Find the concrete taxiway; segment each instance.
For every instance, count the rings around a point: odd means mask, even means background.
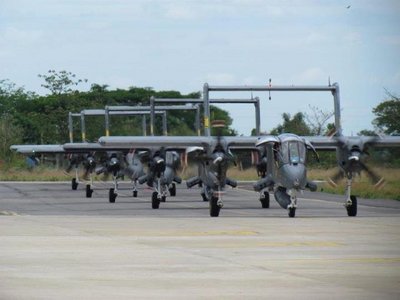
[[[288,218],[286,212],[271,198],[271,208],[262,210],[257,194],[248,190],[245,183],[240,189],[228,190],[224,196],[225,204],[218,218],[209,218],[208,205],[202,201],[198,189],[187,190],[179,187],[176,197],[170,197],[156,210],[151,209],[150,189],[139,190],[139,197],[134,199],[127,183],[122,184],[123,190],[115,203],[108,203],[108,186],[98,183],[92,198],[85,198],[84,187],[80,185],[77,191],[71,191],[69,183],[16,183],[2,182],[0,186],[0,299],[217,299],[400,299],[400,201],[359,199],[358,216],[350,219],[342,205],[343,196],[306,193],[300,198],[296,218]]]

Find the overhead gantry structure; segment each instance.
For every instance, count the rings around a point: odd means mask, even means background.
[[[206,136],[210,136],[210,108],[209,104],[211,103],[209,96],[210,92],[223,92],[248,91],[252,92],[263,91],[281,91],[296,92],[300,91],[311,92],[321,92],[326,91],[332,93],[334,102],[334,106],[335,124],[336,132],[339,136],[342,132],[341,124],[340,107],[340,92],[338,83],[326,86],[283,86],[265,85],[258,86],[254,85],[236,86],[212,86],[205,83],[203,87],[203,94],[204,116],[204,131]]]
[[[69,112],[68,119],[69,137],[70,143],[73,143],[73,117],[80,117],[82,142],[86,142],[86,123],[85,116],[104,116],[106,119],[106,110],[102,109],[85,109],[79,113],[75,113]],[[141,115],[142,119],[143,135],[147,135],[147,128],[146,115],[150,115],[150,111],[113,111],[109,113],[112,115],[117,115],[134,116]],[[158,110],[154,113],[162,115],[163,123],[166,123],[166,110]],[[105,133],[107,136],[107,125],[105,125]]]
[[[152,112],[152,106],[105,106],[106,116],[106,136],[109,136],[109,115],[111,112],[132,111],[136,111],[140,112],[143,111]],[[200,112],[198,106],[199,105],[174,105],[170,106],[157,106],[153,107],[153,112],[161,111],[178,110],[196,110],[198,115],[197,119],[198,119],[200,123],[200,115],[199,117]],[[151,116],[150,119],[150,135],[154,136],[154,114],[153,115],[153,119]],[[167,123],[166,118],[163,121],[163,135],[167,135]],[[150,117],[152,114],[150,112]]]
[[[220,104],[225,104],[229,103],[236,104],[246,104],[250,103],[254,104],[255,108],[256,132],[258,136],[260,133],[260,108],[259,99],[260,98],[256,97],[251,99],[214,99],[208,100],[207,106],[209,112],[209,103]],[[150,99],[151,114],[150,115],[150,123],[154,125],[154,120],[155,116],[154,113],[156,107],[155,104],[158,103],[183,103],[202,104],[206,107],[204,100],[200,99],[188,98],[156,98],[152,96]],[[200,117],[199,106],[197,106],[196,125],[196,131],[197,135],[201,136],[200,127]],[[204,129],[209,128],[209,117],[207,118],[204,112]],[[210,136],[210,131],[205,131],[205,136]],[[153,130],[151,124],[150,133]],[[157,106],[160,108],[165,106]],[[208,112],[208,116],[210,115]]]

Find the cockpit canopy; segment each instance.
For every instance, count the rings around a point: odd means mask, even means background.
[[[273,150],[281,152],[279,153],[281,154],[277,156],[279,162],[283,164],[291,164],[295,165],[300,163],[301,164],[305,164],[306,160],[306,148],[304,143],[300,141],[296,140],[286,140],[288,141],[283,141],[279,146],[279,150],[277,147]]]

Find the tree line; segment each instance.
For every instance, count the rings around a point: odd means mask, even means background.
[[[159,98],[200,98],[200,91],[182,95],[179,91],[157,91],[148,87],[131,87],[127,89],[110,89],[108,85],[92,84],[88,91],[80,91],[76,88],[82,83],[87,82],[87,79],[79,79],[73,72],[49,70],[47,73],[38,75],[45,82],[41,85],[49,91],[47,95],[41,96],[17,86],[8,80],[0,80],[0,162],[10,162],[13,156],[9,149],[10,144],[61,144],[69,141],[68,130],[68,112],[78,113],[84,109],[103,109],[107,105],[147,106],[151,96]],[[301,135],[323,135],[333,129],[333,123],[328,123],[334,112],[325,112],[316,107],[310,107],[310,112],[299,112],[292,116],[286,113],[282,114],[282,123],[273,128],[269,133],[274,134],[289,132]],[[374,108],[373,112],[376,116],[372,124],[377,129],[385,134],[400,135],[400,98],[387,91],[387,98]],[[168,130],[170,135],[195,135],[195,111],[169,111],[167,115]],[[111,135],[142,135],[141,117],[111,117]],[[104,134],[104,117],[87,117],[86,125],[87,139],[92,142]],[[225,120],[226,126],[222,135],[235,135],[238,133],[232,127],[232,120],[227,111],[211,105],[211,120]],[[76,117],[73,122],[75,139],[80,138],[80,120]],[[162,120],[158,116],[155,126],[156,134],[161,136]],[[361,134],[376,134],[370,130],[363,130]]]

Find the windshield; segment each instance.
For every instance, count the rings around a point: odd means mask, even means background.
[[[305,148],[304,144],[298,141],[291,141],[283,143],[282,142],[281,154],[282,154],[280,158],[281,162],[285,164],[285,163],[296,164],[301,163],[305,163],[306,154],[305,152]]]
[[[296,164],[300,162],[300,160],[299,147],[298,142],[289,142],[289,162],[293,164]]]

